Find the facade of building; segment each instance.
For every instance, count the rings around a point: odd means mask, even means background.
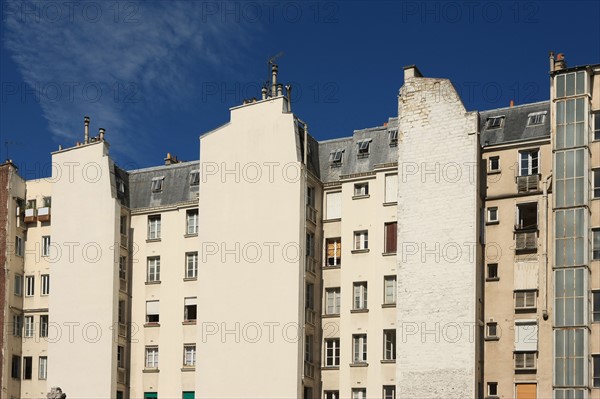
[[[449,80],[424,77],[415,66],[406,67],[398,99],[398,113],[381,126],[354,131],[351,137],[318,142],[309,133],[308,125],[293,113],[288,89],[277,83],[277,66],[273,66],[272,87],[264,88],[261,96],[231,109],[230,122],[200,137],[200,161],[182,162],[168,154],[162,166],[124,171],[110,157],[104,129],[91,138],[86,116],[83,143],[52,153],[52,177],[25,181],[11,161],[0,166],[0,298],[2,323],[0,361],[0,396],[8,398],[41,398],[58,385],[69,397],[84,398],[386,398],[407,397],[600,398],[600,64],[568,68],[562,55],[550,57],[550,100],[478,112],[466,110]]]

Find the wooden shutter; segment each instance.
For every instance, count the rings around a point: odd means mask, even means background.
[[[537,388],[536,384],[517,384],[516,387],[516,398],[519,399],[535,399],[537,398],[536,394]]]
[[[393,253],[397,252],[397,221],[392,223],[387,223],[385,226],[385,253]]]

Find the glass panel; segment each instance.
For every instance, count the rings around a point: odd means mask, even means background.
[[[576,112],[575,121],[580,122],[584,121],[584,110],[585,112],[584,100],[583,98],[579,98],[575,100],[576,106]]]
[[[566,75],[566,96],[570,96],[575,94],[575,84],[574,79],[575,81],[575,75],[571,73],[570,73]]]
[[[565,76],[563,75],[559,75],[556,79],[556,94],[557,98],[564,97],[565,93],[564,87],[565,83]]]
[[[583,94],[585,91],[585,84],[586,76],[584,71],[579,71],[581,72],[577,72],[576,81],[576,94]]]
[[[572,123],[574,122],[575,112],[575,101],[573,100],[567,100],[566,103],[566,123]]]
[[[556,116],[557,124],[564,124],[565,120],[565,101],[559,101],[561,102],[557,102],[557,106],[556,108],[557,114]]]

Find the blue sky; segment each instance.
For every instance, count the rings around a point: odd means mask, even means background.
[[[0,159],[12,158],[27,179],[49,175],[50,152],[83,140],[83,115],[90,115],[92,135],[103,126],[116,162],[127,169],[159,165],[168,151],[184,160],[198,159],[198,135],[229,121],[229,107],[239,105],[244,98],[259,97],[261,84],[267,79],[267,59],[279,53],[280,82],[293,84],[293,111],[308,123],[311,134],[320,140],[351,135],[353,130],[380,125],[397,112],[397,93],[403,81],[403,66],[416,63],[425,76],[451,78],[468,110],[483,110],[507,106],[512,98],[518,104],[548,99],[548,51],[564,52],[569,66],[600,63],[600,4],[594,1],[494,1],[490,2],[448,1],[339,2],[335,1],[92,1],[2,1],[0,76],[2,84],[0,120]]]

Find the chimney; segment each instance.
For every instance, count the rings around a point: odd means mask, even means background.
[[[288,85],[285,86],[286,90],[286,92],[288,103],[288,112],[291,112],[291,94],[292,86],[288,84]]]
[[[275,64],[273,64],[272,67],[272,80],[271,95],[273,98],[276,94],[277,86],[277,80],[278,66]]]
[[[177,158],[176,156],[172,156],[171,153],[167,153],[166,158],[164,158],[165,164],[166,165],[168,166],[169,165],[175,164],[180,162]]]
[[[511,108],[514,107],[514,100],[511,99],[509,105]]]
[[[280,82],[278,85],[277,83],[277,96],[282,96],[283,92],[283,86]]]
[[[423,76],[419,70],[416,65],[410,65],[404,67],[404,79],[406,80],[410,78],[423,77]]]
[[[554,64],[554,69],[555,71],[560,70],[567,68],[567,64],[565,58],[564,53],[558,53]]]
[[[262,100],[265,100],[267,97],[267,88],[265,87],[263,87],[261,91],[261,96]]]
[[[550,51],[549,54],[550,70],[551,72],[554,71],[555,65],[554,51]]]
[[[89,128],[90,120],[89,116],[85,116],[84,119],[84,144],[87,144],[89,141]]]
[[[105,131],[105,129],[103,128],[99,128],[99,139],[100,141],[104,141]]]

